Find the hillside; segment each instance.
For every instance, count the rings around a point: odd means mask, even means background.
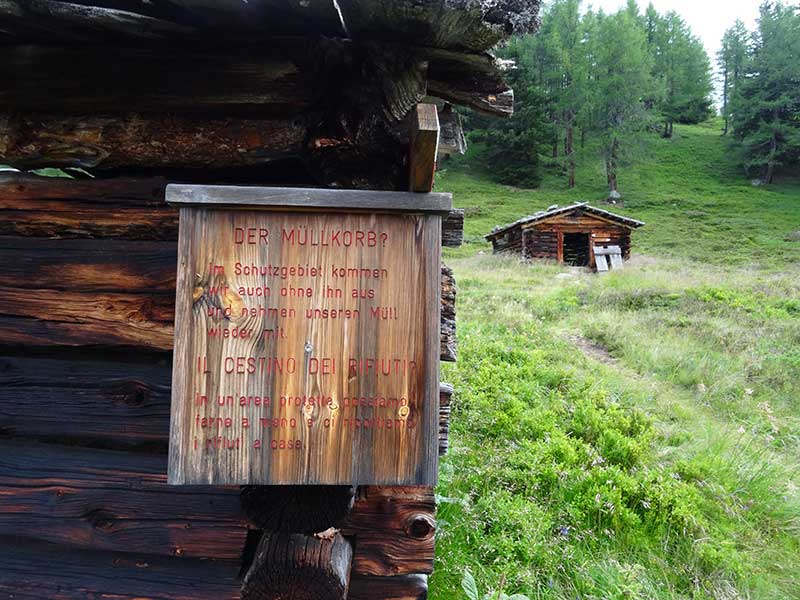
[[[759,266],[782,268],[788,263],[800,259],[800,242],[786,242],[785,237],[800,228],[800,180],[767,187],[754,187],[731,158],[717,120],[698,126],[677,126],[671,141],[652,134],[630,153],[636,155],[636,162],[622,168],[619,179],[624,204],[611,210],[645,221],[650,225],[637,232],[635,242],[640,253],[687,259],[718,265],[729,265],[756,262]],[[600,202],[605,196],[605,180],[601,163],[593,148],[588,147],[579,157],[576,189],[567,190],[564,178],[550,172],[539,190],[525,190],[499,185],[457,169],[446,169],[437,176],[437,190],[453,192],[456,205],[466,210],[466,244],[458,256],[472,255],[483,242],[481,237],[493,228],[554,204],[564,205],[578,201]]]
[[[796,182],[755,189],[732,164],[716,126],[676,126],[673,141],[653,136],[640,151],[643,159],[625,167],[619,177],[625,206],[612,209],[648,222],[634,237],[634,257],[622,272],[599,277],[547,264],[523,265],[513,258],[494,257],[480,236],[498,225],[551,205],[603,198],[604,180],[597,160],[583,159],[578,171],[578,189],[567,192],[551,173],[540,190],[521,190],[493,184],[451,168],[439,177],[436,189],[454,192],[455,204],[466,209],[467,245],[445,256],[459,282],[459,362],[445,366],[444,378],[457,385],[449,453],[442,466],[437,569],[430,583],[434,600],[464,598],[461,581],[465,567],[474,574],[482,594],[505,581],[504,592],[559,599],[800,598],[800,349],[800,241],[789,241],[791,233],[800,230],[800,185]]]

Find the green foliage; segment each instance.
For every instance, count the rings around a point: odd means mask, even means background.
[[[653,58],[653,76],[659,91],[656,101],[656,106],[665,121],[665,134],[669,137],[672,133],[672,124],[676,122],[696,124],[709,118],[712,114],[711,103],[712,84],[710,63],[702,42],[692,34],[690,29],[675,11],[671,11],[662,17],[651,12],[646,30],[649,53]]]
[[[469,122],[477,127],[469,136],[469,144],[473,147],[466,161],[470,167],[497,182],[532,188],[540,184],[542,176],[540,167],[539,152],[541,141],[545,135],[543,131],[543,116],[541,95],[537,88],[531,85],[521,75],[513,77],[516,94],[514,115],[510,119],[501,120],[472,115]]]
[[[567,177],[567,187],[575,187],[577,163],[588,150],[599,156],[609,189],[617,191],[617,170],[630,158],[638,155],[639,140],[647,134],[648,126],[657,114],[663,115],[671,134],[672,122],[695,123],[707,118],[710,113],[711,80],[709,62],[702,45],[692,34],[684,22],[673,12],[662,17],[651,6],[645,16],[640,16],[635,0],[630,0],[626,8],[612,14],[581,10],[581,0],[554,0],[548,4],[538,34],[513,39],[497,52],[501,57],[512,60],[515,65],[509,76],[515,92],[515,115],[507,122],[471,115],[468,121],[472,149],[464,162],[496,182],[532,188],[541,182],[541,164],[556,168]],[[586,147],[587,137],[593,137],[596,142]]]
[[[466,595],[468,600],[481,600],[481,597],[478,590],[476,581],[468,567],[464,573],[462,581],[462,587]],[[528,596],[521,594],[514,594],[510,596],[504,593],[501,586],[496,592],[491,591],[484,594],[482,600],[525,600],[529,600]]]
[[[779,2],[766,2],[761,6],[758,30],[752,34],[752,42],[745,65],[745,73],[731,102],[731,114],[735,140],[747,173],[758,177],[765,183],[772,183],[776,173],[800,162],[800,59],[800,14],[797,7],[785,5]]]

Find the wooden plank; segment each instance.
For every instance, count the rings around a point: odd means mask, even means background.
[[[347,211],[397,211],[441,214],[446,215],[452,210],[452,195],[448,193],[415,194],[408,192],[390,192],[384,191],[324,189],[320,188],[293,188],[242,186],[218,186],[169,184],[166,191],[166,201],[171,204],[181,206],[222,206],[232,208],[252,209],[259,208],[285,208],[290,207],[300,209],[322,208]]]
[[[346,536],[356,536],[357,542],[353,562],[353,573],[362,575],[385,576],[420,573],[427,574],[432,572],[433,566],[435,539],[435,501],[433,488],[424,486],[402,487],[367,486],[359,488],[353,510],[342,527],[342,533]]]
[[[162,600],[239,600],[240,583],[236,580],[239,569],[238,561],[221,561],[165,557],[148,554],[125,552],[89,551],[74,547],[34,542],[18,538],[0,537],[0,597],[17,600],[85,600],[89,598],[112,598],[116,600],[142,600],[146,598]]]
[[[397,215],[229,210],[182,207],[177,291],[169,479],[173,484],[435,484],[438,459],[439,320],[440,302],[439,217],[435,215]],[[236,263],[266,268],[276,263],[304,268],[287,280],[279,273],[235,271]],[[269,399],[263,405],[242,407],[232,401],[241,396]],[[265,301],[246,289],[263,290],[274,313],[261,312]],[[232,400],[222,406],[215,400],[221,395]],[[233,332],[226,338],[219,328]]]
[[[0,286],[17,287],[24,281],[27,288],[87,292],[110,292],[134,294],[165,295],[174,295],[175,285],[175,267],[177,259],[177,243],[173,241],[135,241],[115,239],[67,239],[45,240],[36,238],[0,236],[0,258],[5,266],[0,272]]]
[[[616,245],[610,245],[604,246],[594,245],[594,251],[596,255],[598,254],[603,255],[620,254],[621,252],[620,247]]]
[[[377,577],[354,575],[351,579],[348,600],[426,600],[428,596],[428,589],[427,576],[420,574],[388,577]]]
[[[599,273],[608,272],[609,268],[608,266],[607,257],[603,255],[596,256],[596,268]]]
[[[353,552],[352,545],[339,533],[315,536],[311,535],[266,533],[260,540],[254,559],[243,580],[241,596],[242,600],[280,600],[288,597],[294,600],[344,600],[347,596]]]
[[[614,253],[609,255],[610,260],[612,269],[619,269],[623,268],[623,261],[620,253]]]
[[[168,294],[146,295],[114,293],[76,292],[48,289],[0,288],[0,330],[4,344],[36,347],[65,346],[136,347],[152,350],[171,351],[173,343],[173,327],[174,301]]]
[[[416,105],[416,110],[412,112],[411,129],[409,149],[409,191],[414,192],[430,192],[433,188],[434,175],[438,151],[440,133],[437,108],[434,104],[420,104]]]
[[[115,552],[135,552],[159,555],[212,558],[238,560],[244,546],[247,529],[239,505],[239,490],[217,487],[169,488],[166,481],[166,457],[8,440],[0,442],[0,487],[5,491],[0,496],[0,529],[3,535]]]

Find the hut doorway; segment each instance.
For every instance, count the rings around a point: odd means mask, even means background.
[[[585,267],[589,266],[590,256],[589,240],[590,236],[588,233],[563,233],[563,262],[568,265]]]

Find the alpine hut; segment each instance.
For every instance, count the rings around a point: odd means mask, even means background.
[[[612,266],[618,266],[630,257],[631,241],[631,230],[644,226],[643,222],[591,206],[587,203],[578,203],[563,207],[554,206],[523,218],[515,222],[495,229],[484,238],[492,242],[494,253],[519,253],[524,260],[537,259],[551,259],[567,265],[595,268],[601,271],[607,270],[609,265],[605,258],[597,258],[608,256]]]

